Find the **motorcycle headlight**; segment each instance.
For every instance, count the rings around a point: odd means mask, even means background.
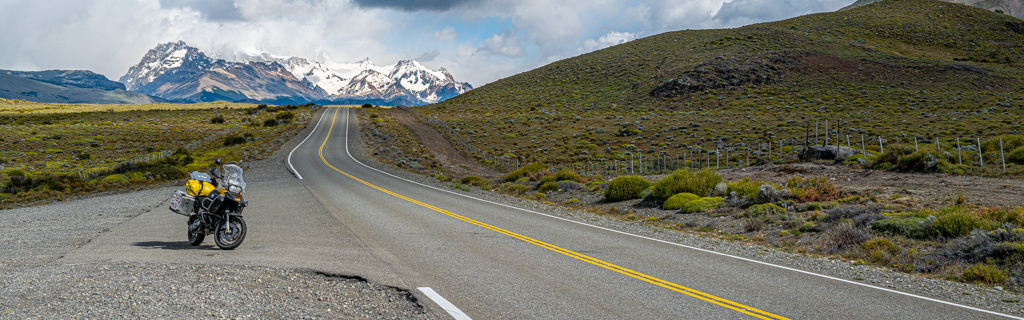
[[[241,193],[242,191],[242,190],[239,186],[235,185],[231,185],[228,187],[228,191],[234,193]]]

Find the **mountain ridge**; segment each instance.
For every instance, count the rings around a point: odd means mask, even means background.
[[[299,57],[277,56],[264,52],[253,54],[236,54],[237,63],[213,58],[196,48],[189,46],[183,41],[159,44],[148,52],[137,65],[131,67],[119,81],[129,89],[174,101],[194,102],[214,100],[249,101],[338,102],[354,103],[369,102],[394,105],[420,105],[445,100],[472,89],[471,85],[455,81],[453,76],[445,70],[435,71],[427,69],[414,60],[403,60],[391,66],[380,67],[373,64],[368,58],[353,64],[342,64],[327,60],[327,65]]]
[[[9,70],[0,70],[0,98],[9,99],[21,99],[35,102],[50,103],[88,103],[111,104],[134,104],[160,102],[162,99],[126,90],[123,84],[109,80],[105,76],[84,70],[13,71]]]

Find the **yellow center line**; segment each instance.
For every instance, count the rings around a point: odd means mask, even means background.
[[[327,161],[322,153],[332,132],[337,116],[338,109],[336,107],[327,136],[319,148],[319,156],[323,163],[337,172],[362,184],[398,198],[457,219],[490,230],[584,261],[640,280],[681,293],[708,302],[761,319],[775,319],[782,320],[787,318],[721,298],[631,270],[591,257],[513,232],[460,215],[402,195],[367,182],[335,167]]]

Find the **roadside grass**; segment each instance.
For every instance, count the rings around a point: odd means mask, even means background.
[[[0,173],[0,208],[18,207],[41,201],[57,200],[84,194],[133,188],[182,179],[188,170],[205,170],[212,167],[214,158],[221,158],[225,161],[250,161],[266,158],[290,137],[303,129],[313,110],[310,106],[272,106],[228,103],[128,105],[59,105],[0,99]],[[273,119],[280,125],[263,127],[264,119]],[[162,160],[163,152],[177,153]],[[147,161],[132,161],[148,156]]]

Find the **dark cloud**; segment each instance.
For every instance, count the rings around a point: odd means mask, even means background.
[[[474,0],[354,0],[354,3],[361,7],[368,8],[378,8],[393,9],[410,12],[415,11],[446,11],[471,2]]]
[[[202,14],[204,18],[210,21],[224,22],[225,21],[240,21],[244,19],[238,9],[235,5],[234,0],[160,0],[160,4],[162,8],[190,8]]]

